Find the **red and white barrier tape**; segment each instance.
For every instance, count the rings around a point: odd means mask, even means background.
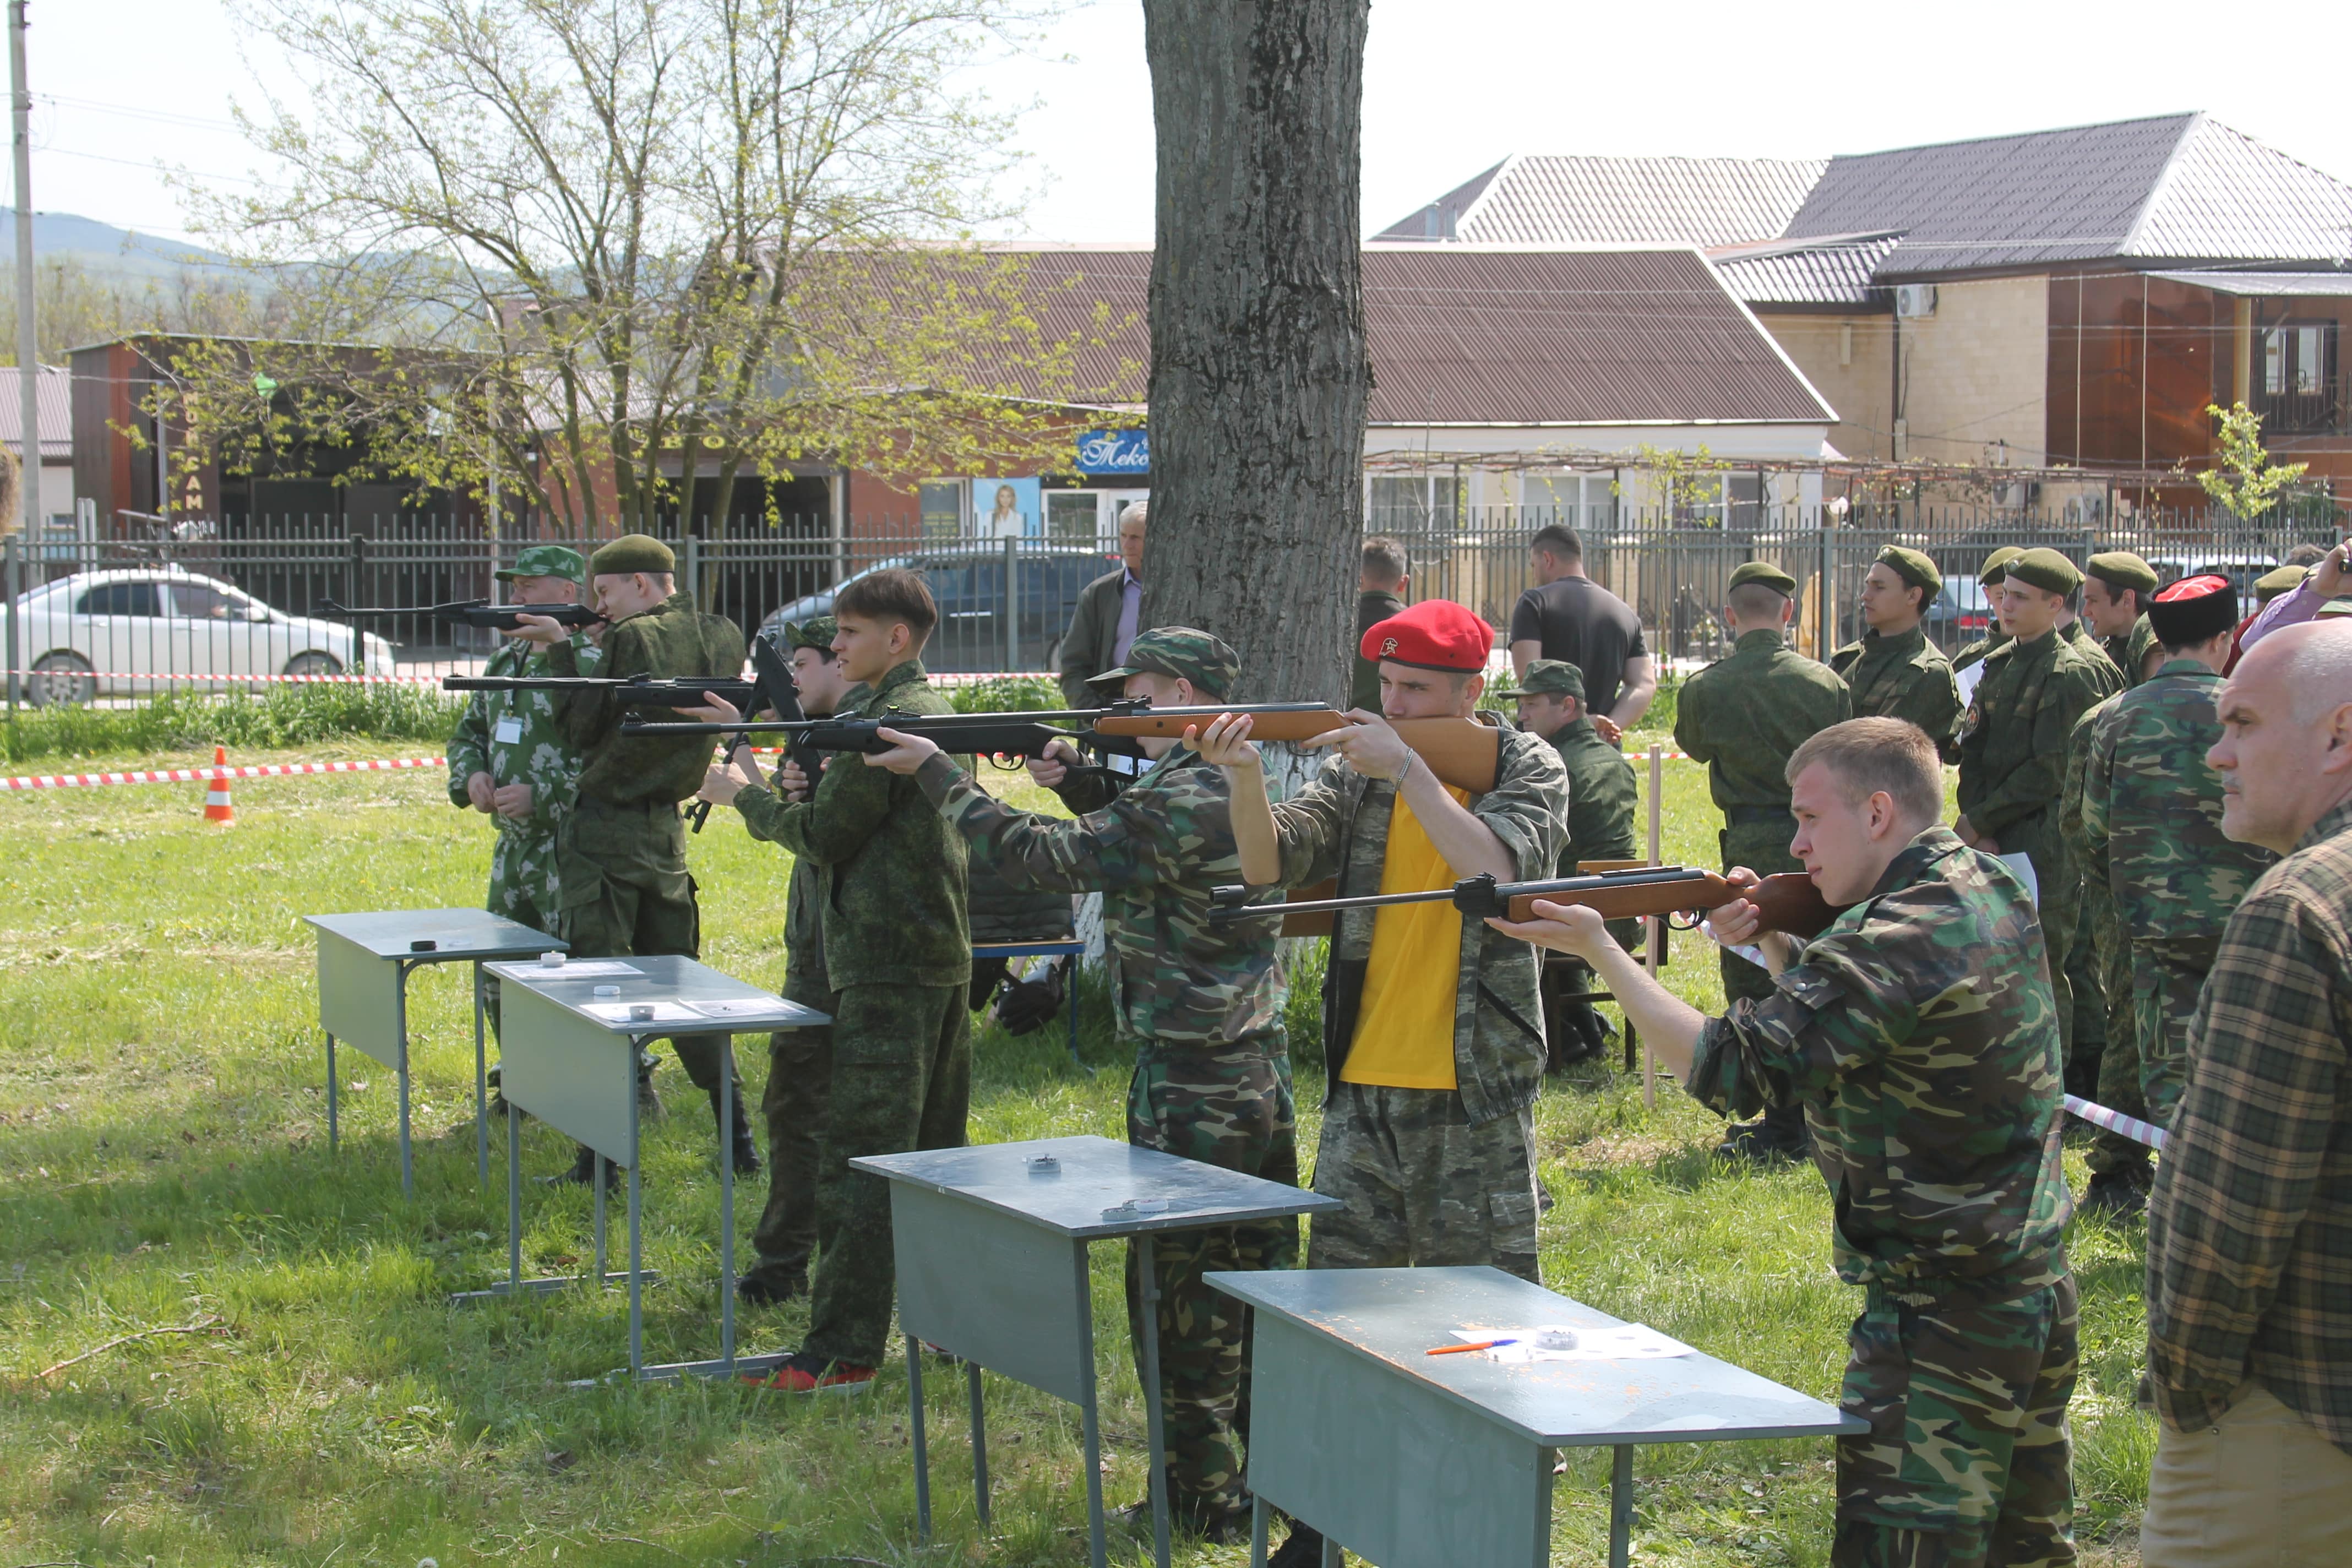
[[[127,784],[205,782],[445,767],[446,759],[439,756],[415,758],[136,772],[21,776],[0,779],[0,790],[16,791]]]
[[[2071,1094],[2064,1096],[2064,1109],[2076,1117],[2160,1152],[2166,1145],[2168,1134],[2162,1128]]]
[[[409,684],[439,686],[444,675],[294,674],[179,672],[68,671],[14,671],[21,679],[29,680],[37,676],[112,680],[146,680],[168,687],[213,685],[283,684]]]

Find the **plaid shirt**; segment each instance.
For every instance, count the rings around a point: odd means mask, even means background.
[[[2250,1375],[2338,1447],[2352,1452],[2352,1076],[2346,1058],[2352,1036],[2352,800],[2324,816],[2293,853],[2262,878],[2230,920],[2200,1002],[2190,1041],[2190,1077],[2148,1205],[2147,1286],[2151,1377],[2163,1417],[2181,1430],[2212,1424]]]

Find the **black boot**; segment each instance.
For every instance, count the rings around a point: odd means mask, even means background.
[[[597,1155],[589,1146],[577,1145],[574,1163],[567,1172],[550,1180],[559,1183],[590,1185],[594,1182]],[[609,1192],[617,1190],[620,1186],[619,1167],[607,1161],[604,1173],[605,1189]]]
[[[1323,1553],[1324,1539],[1319,1532],[1301,1522],[1294,1521],[1286,1540],[1268,1555],[1268,1568],[1320,1568]]]
[[[1717,1152],[1721,1156],[1747,1161],[1759,1165],[1774,1164],[1804,1157],[1810,1143],[1802,1106],[1774,1106],[1755,1122],[1733,1126]]]
[[[653,1075],[658,1065],[658,1058],[650,1051],[644,1051],[641,1055],[637,1076],[636,1090],[640,1125],[648,1124],[663,1118],[664,1110],[659,1095],[653,1082]]]
[[[732,1128],[722,1131],[722,1142],[731,1149],[734,1170],[738,1176],[756,1175],[762,1167],[757,1143],[750,1128],[740,1086],[736,1086],[731,1096]],[[716,1123],[719,1110],[719,1092],[715,1089],[709,1093]]]

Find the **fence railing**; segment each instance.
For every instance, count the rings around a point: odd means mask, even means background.
[[[424,606],[503,595],[494,574],[538,538],[492,538],[473,521],[407,517],[380,520],[263,519],[142,539],[10,538],[5,542],[6,668],[18,673],[13,695],[37,702],[136,696],[163,689],[250,689],[281,679],[470,668],[499,645],[498,634],[421,615]],[[1882,547],[1895,542],[1929,553],[1946,573],[1946,590],[1928,612],[1929,635],[1948,648],[1981,633],[1989,616],[1974,578],[1984,553],[2003,544],[2050,545],[2080,563],[2099,549],[2134,549],[2167,577],[2217,569],[2247,584],[2302,542],[2330,542],[2331,530],[2311,519],[2241,520],[2225,513],[2147,514],[2094,530],[2064,517],[2009,509],[1906,507],[1878,515],[1826,515],[1822,509],[1755,507],[1718,527],[1651,512],[1568,515],[1543,507],[1462,511],[1445,526],[1381,518],[1410,555],[1409,598],[1448,597],[1475,608],[1507,639],[1514,605],[1534,582],[1527,544],[1539,527],[1580,524],[1586,572],[1636,609],[1654,654],[1679,662],[1716,657],[1725,642],[1719,615],[1730,574],[1743,561],[1769,560],[1797,579],[1799,645],[1819,654],[1861,634],[1856,587]],[[770,622],[821,613],[842,581],[883,564],[922,571],[942,613],[925,662],[945,675],[1051,669],[1084,585],[1117,566],[1115,539],[928,540],[917,517],[858,517],[839,535],[829,519],[744,520],[673,536],[682,586],[752,633]],[[392,609],[390,616],[355,620],[329,607]]]

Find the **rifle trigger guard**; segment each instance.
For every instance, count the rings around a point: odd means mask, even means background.
[[[1669,911],[1664,918],[1669,930],[1689,931],[1699,930],[1706,918],[1706,911],[1695,910]]]

